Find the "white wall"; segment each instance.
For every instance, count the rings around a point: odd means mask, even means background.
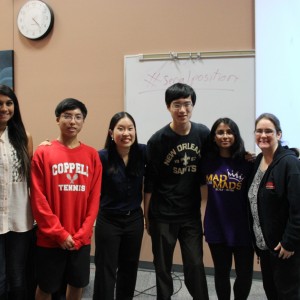
[[[299,131],[300,125],[300,25],[300,0],[255,0],[255,28],[256,50],[256,115],[266,112],[274,113],[280,120],[283,132],[283,136],[282,140],[291,147],[300,147],[300,135]]]

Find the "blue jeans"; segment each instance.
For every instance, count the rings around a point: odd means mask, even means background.
[[[8,293],[8,299],[12,299],[17,300],[22,299],[26,299],[26,274],[29,248],[32,241],[32,231],[29,231],[20,233],[14,232],[10,232],[0,235],[0,296],[6,292]]]

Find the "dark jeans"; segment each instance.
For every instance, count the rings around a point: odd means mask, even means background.
[[[29,257],[29,252],[33,239],[33,230],[21,233],[15,232],[10,232],[0,235],[0,279],[1,277],[0,286],[1,288],[0,295],[7,293],[7,299],[20,300],[32,300],[29,289],[28,280],[31,280],[34,275],[30,272],[34,272],[33,267],[29,264],[33,263],[33,259]]]
[[[183,264],[185,285],[194,300],[208,300],[208,291],[204,267],[203,260],[203,242],[202,225],[200,219],[195,219],[182,223],[171,224],[165,223],[160,223],[150,219],[150,230],[152,242],[152,249],[154,257],[154,264],[156,273],[157,295],[157,300],[170,300],[173,293],[173,280],[171,274],[173,259],[173,254],[177,240],[179,241],[181,250]]]
[[[144,224],[142,210],[141,209],[129,215],[119,215],[100,213],[97,219],[95,231],[95,262],[96,270],[95,275],[93,300],[114,300],[114,288],[116,287],[116,300],[128,300],[133,298],[136,282],[140,252],[144,228]]]
[[[247,247],[230,247],[224,244],[209,244],[210,249],[214,265],[214,276],[216,292],[219,300],[230,300],[231,289],[230,276],[232,265],[233,258],[234,257],[236,278],[233,286],[234,298],[236,300],[246,300],[250,292],[252,283],[253,267],[254,250],[251,246]]]
[[[263,280],[263,284],[266,295],[269,300],[300,300],[300,251],[295,251],[295,254],[288,259],[278,258],[277,254],[273,253],[268,250],[259,250],[258,253],[260,260],[262,274]]]

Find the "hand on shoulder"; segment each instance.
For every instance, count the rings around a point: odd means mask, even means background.
[[[52,144],[49,139],[47,139],[45,140],[38,145],[39,146],[48,146],[52,145]]]
[[[256,154],[255,153],[247,152],[246,151],[245,158],[246,160],[250,162],[254,162],[256,158]]]

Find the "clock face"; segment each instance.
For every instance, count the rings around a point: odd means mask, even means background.
[[[51,30],[53,26],[54,18],[53,12],[49,6],[43,2],[39,0],[30,0],[24,4],[20,10],[18,15],[17,22],[18,28],[22,35],[28,38],[33,40],[40,39],[46,36]]]

